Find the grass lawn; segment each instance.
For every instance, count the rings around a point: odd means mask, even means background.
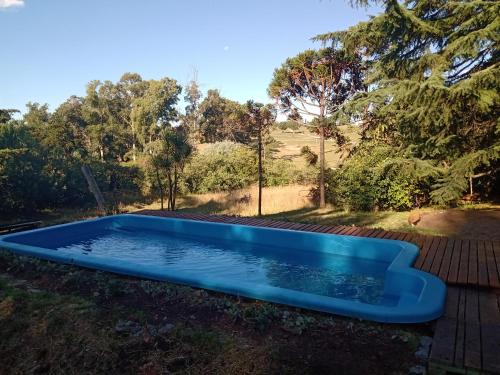
[[[273,219],[297,222],[330,225],[347,225],[364,226],[387,230],[406,232],[414,232],[432,235],[459,235],[460,228],[432,226],[410,226],[407,220],[409,215],[409,211],[348,212],[331,206],[324,209],[318,209],[310,199],[308,195],[311,186],[291,185],[285,186],[264,188],[263,195],[263,217]],[[221,214],[243,216],[256,216],[258,192],[256,186],[227,193],[192,194],[179,198],[178,212],[195,212],[207,214]],[[0,218],[0,224],[7,224],[27,220],[42,220],[44,225],[51,225],[99,216],[94,208],[83,209],[68,208],[64,209],[46,210],[33,214],[23,216]],[[426,208],[419,211],[424,215],[432,215],[472,211],[480,213],[499,209],[499,205],[485,204],[477,204],[454,209],[445,210],[436,208]],[[148,204],[140,203],[123,205],[119,208],[124,212],[132,212],[142,209],[160,209],[159,200]],[[468,227],[481,225],[481,219],[473,217],[470,222],[465,221]],[[241,199],[246,196],[250,196],[249,202]]]

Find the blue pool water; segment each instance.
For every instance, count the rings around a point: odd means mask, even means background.
[[[278,303],[378,321],[406,323],[428,321],[439,317],[443,312],[446,289],[442,281],[430,274],[410,268],[418,253],[418,247],[407,242],[286,230],[133,215],[118,215],[103,218],[39,229],[0,237],[0,248],[5,248],[17,253],[80,266],[145,278],[169,281]]]
[[[321,256],[305,256],[301,251],[269,246],[261,246],[250,243],[239,243],[209,240],[196,240],[158,231],[147,231],[122,228],[101,231],[93,234],[90,238],[82,238],[67,244],[57,244],[56,251],[68,254],[84,254],[106,258],[115,258],[147,266],[159,266],[167,272],[186,272],[218,277],[228,281],[246,282],[258,285],[268,285],[322,295],[360,301],[373,304],[388,303],[390,299],[383,294],[385,273],[389,265],[388,262],[358,258],[354,259],[347,256],[335,254],[321,254]]]

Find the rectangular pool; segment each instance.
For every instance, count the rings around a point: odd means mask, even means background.
[[[184,284],[254,298],[332,313],[386,322],[417,322],[433,320],[442,314],[446,286],[432,275],[413,269],[411,265],[418,254],[417,247],[406,242],[237,225],[135,215],[119,215],[39,229],[0,237],[0,246],[21,254],[123,274]]]

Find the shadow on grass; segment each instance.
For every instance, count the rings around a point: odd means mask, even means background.
[[[375,226],[379,225],[381,221],[386,219],[393,215],[393,212],[348,212],[340,210],[331,209],[301,208],[303,209],[294,210],[275,214],[263,215],[267,218],[279,220],[317,224],[332,225],[345,225],[368,226]]]

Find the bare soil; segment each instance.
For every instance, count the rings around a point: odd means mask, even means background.
[[[433,229],[447,236],[470,239],[493,240],[500,241],[500,209],[483,209],[479,210],[465,209],[448,209],[443,211],[423,213],[421,220],[417,225],[417,228],[426,228]]]
[[[245,374],[407,374],[411,367],[423,364],[414,356],[421,335],[432,335],[432,325],[385,325],[324,314],[166,283],[129,278],[17,256],[0,250],[0,374],[36,373],[69,374]],[[131,322],[144,328],[143,332],[137,335],[120,332],[116,328],[119,321]],[[171,332],[159,335],[153,332],[166,323],[174,327]]]

